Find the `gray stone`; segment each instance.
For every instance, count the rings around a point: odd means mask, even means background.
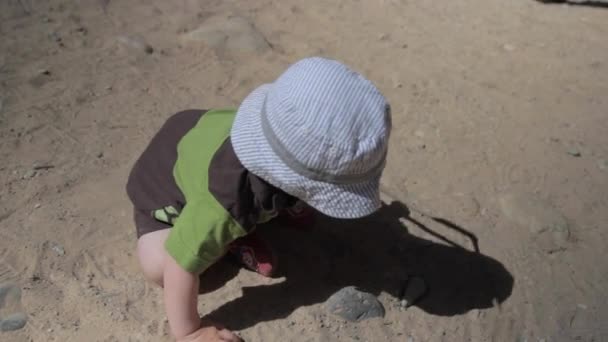
[[[427,286],[425,281],[419,277],[413,277],[409,279],[403,292],[403,295],[401,301],[401,306],[407,308],[411,306],[422,297],[426,294],[427,290]]]
[[[608,170],[608,160],[601,159],[597,161],[598,168],[603,171],[606,170]]]
[[[220,14],[206,19],[198,28],[183,35],[182,40],[187,43],[202,43],[214,49],[223,49],[235,51],[252,52],[262,52],[272,48],[266,39],[247,18],[232,15]]]
[[[126,47],[130,49],[138,52],[142,52],[148,54],[152,54],[154,50],[152,46],[148,44],[143,36],[139,35],[129,35],[127,36],[119,36],[117,39],[119,43]]]
[[[353,286],[349,286],[342,289],[333,294],[325,303],[326,307],[331,313],[351,322],[360,321],[376,317],[384,317],[385,313],[385,309],[373,294],[360,291]]]
[[[21,312],[10,315],[6,317],[0,321],[0,331],[4,332],[18,330],[24,327],[27,322],[27,315]]]

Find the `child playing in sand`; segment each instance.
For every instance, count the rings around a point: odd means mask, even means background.
[[[321,58],[307,58],[293,65],[273,83],[260,86],[249,95],[237,110],[187,110],[170,117],[139,158],[129,176],[127,192],[134,205],[134,216],[138,239],[138,258],[145,276],[163,288],[166,313],[173,336],[179,341],[241,341],[236,335],[216,324],[200,320],[197,308],[199,274],[227,253],[234,255],[248,268],[269,277],[276,267],[273,251],[253,232],[256,226],[276,217],[283,217],[295,224],[310,224],[311,207],[328,216],[339,218],[356,218],[369,215],[380,207],[379,181],[385,165],[391,122],[389,105],[377,88],[369,81],[339,62]]]

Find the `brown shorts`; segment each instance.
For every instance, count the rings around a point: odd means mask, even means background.
[[[136,229],[136,234],[138,239],[145,234],[152,232],[170,228],[173,226],[157,220],[148,212],[134,208],[134,221]]]
[[[147,233],[172,227],[168,224],[157,220],[152,216],[154,211],[170,206],[180,211],[185,206],[185,197],[177,185],[173,176],[173,169],[177,159],[177,145],[183,136],[198,123],[205,110],[185,110],[170,117],[152,139],[131,170],[126,187],[127,193],[134,207],[134,219],[138,238]]]

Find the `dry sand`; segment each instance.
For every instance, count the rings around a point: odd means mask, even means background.
[[[200,309],[237,330],[249,341],[606,341],[608,269],[606,265],[608,206],[608,9],[544,4],[529,0],[472,0],[430,1],[386,0],[333,1],[105,0],[65,1],[5,0],[0,4],[0,282],[22,288],[21,299],[7,298],[0,309],[1,320],[21,305],[29,320],[22,330],[0,333],[0,341],[169,341],[160,291],[146,283],[138,271],[130,205],[123,190],[128,170],[151,136],[169,115],[182,109],[236,106],[255,86],[272,80],[289,64],[305,56],[322,55],[342,60],[372,79],[393,103],[394,123],[389,162],[383,182],[394,200],[402,200],[411,212],[390,199],[378,215],[358,222],[342,223],[325,219],[311,232],[295,232],[271,226],[263,231],[278,245],[284,276],[271,281],[225,264],[217,270],[228,283],[199,299]],[[376,295],[386,308],[386,316],[352,324],[329,314],[323,303],[337,290],[351,284]],[[426,280],[430,293],[414,306],[403,311],[398,300],[405,277],[416,275]],[[474,253],[474,235],[481,253]]]

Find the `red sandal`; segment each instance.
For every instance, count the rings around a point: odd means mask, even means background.
[[[266,277],[271,277],[274,273],[276,271],[277,259],[276,255],[267,243],[263,240],[254,232],[244,237],[238,239],[231,243],[229,249],[229,253],[236,258],[238,263],[239,263],[248,269]]]

